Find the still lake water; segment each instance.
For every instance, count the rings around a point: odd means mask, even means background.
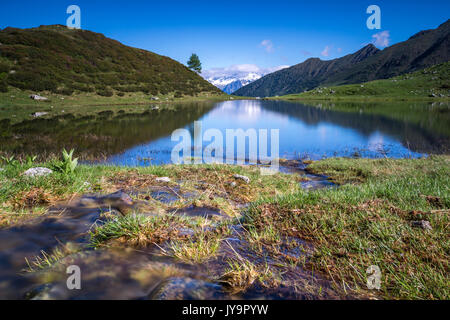
[[[235,100],[216,103],[198,103],[162,106],[158,111],[151,107],[142,114],[128,114],[102,115],[80,118],[61,117],[54,119],[38,119],[2,128],[0,143],[2,151],[21,154],[57,154],[63,148],[74,148],[84,161],[131,166],[171,163],[171,150],[179,143],[171,139],[172,131],[185,127],[194,137],[194,121],[201,121],[203,133],[209,129],[218,129],[226,137],[226,129],[269,129],[279,129],[279,155],[283,158],[302,158],[317,159],[336,156],[355,157],[391,157],[395,158],[416,157],[432,153],[448,153],[450,142],[450,110],[448,105],[403,103],[394,105],[386,104],[309,105],[289,102],[257,100]],[[210,143],[204,140],[203,147]]]

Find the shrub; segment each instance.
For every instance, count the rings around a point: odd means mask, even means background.
[[[54,165],[54,170],[68,175],[73,174],[75,170],[78,165],[78,158],[73,159],[73,155],[74,151],[73,149],[69,152],[68,152],[64,149],[63,148],[62,155],[62,161],[59,162]]]
[[[102,89],[104,90],[97,90],[97,94],[101,96],[107,97],[111,97],[115,94],[110,90],[108,89]]]
[[[7,83],[3,80],[1,80],[0,83],[0,92],[8,92],[8,87]]]
[[[73,94],[74,90],[70,88],[63,88],[61,89],[57,89],[55,93],[64,95],[69,96]]]

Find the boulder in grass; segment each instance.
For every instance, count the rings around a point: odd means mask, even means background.
[[[171,179],[168,177],[160,177],[155,179],[157,180],[155,181],[159,182],[163,182],[167,183],[171,182]]]
[[[50,169],[41,167],[36,167],[38,168],[30,168],[22,174],[28,177],[37,177],[46,176],[51,174],[54,172]]]
[[[234,174],[234,178],[240,180],[241,180],[248,184],[249,182],[250,184],[250,178],[246,176],[236,174],[235,176]]]
[[[47,112],[35,112],[37,113],[33,113],[32,116],[32,117],[37,118],[44,116],[48,114]]]
[[[432,230],[432,227],[429,221],[423,220],[419,220],[421,221],[412,221],[411,224],[413,227],[420,228],[424,230]]]
[[[48,98],[38,95],[30,95],[30,98],[37,101],[44,101],[48,100]]]

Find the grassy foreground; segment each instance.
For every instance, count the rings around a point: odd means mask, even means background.
[[[450,98],[450,62],[448,62],[412,73],[399,76],[384,80],[378,80],[360,84],[345,85],[339,86],[320,87],[303,93],[287,95],[269,99],[296,100],[318,100],[341,101],[448,101]]]
[[[4,170],[0,172],[0,211],[3,226],[11,225],[36,214],[42,214],[54,201],[67,200],[86,192],[108,193],[119,189],[140,188],[154,184],[157,176],[169,176],[174,182],[182,178],[181,188],[187,190],[201,190],[201,196],[195,200],[196,205],[206,205],[218,208],[232,218],[231,222],[222,224],[211,233],[205,231],[205,224],[199,217],[195,222],[165,214],[154,217],[128,216],[111,221],[93,232],[93,243],[97,246],[116,244],[128,246],[144,246],[151,243],[167,243],[165,250],[178,259],[195,264],[211,260],[218,253],[219,244],[230,235],[232,224],[239,223],[246,231],[239,236],[251,245],[253,252],[268,252],[279,260],[282,255],[281,244],[285,238],[304,240],[313,245],[313,254],[306,259],[290,257],[283,268],[290,268],[293,264],[323,275],[348,295],[389,299],[450,299],[449,265],[450,161],[449,156],[433,156],[422,159],[355,159],[333,158],[312,163],[307,170],[325,174],[341,186],[337,188],[309,192],[298,188],[299,176],[280,174],[273,176],[261,176],[257,168],[219,165],[149,167],[136,169],[98,166],[79,166],[71,176],[58,173],[43,178],[29,179],[19,174],[31,165],[4,166]],[[281,276],[276,270],[267,267],[260,270],[252,261],[245,261],[241,259],[233,262],[220,278],[236,291],[243,290],[253,281],[263,281],[267,285]],[[381,290],[367,290],[367,270],[373,264],[381,269]],[[248,184],[240,181],[233,188],[230,184],[235,173],[248,175],[252,181]],[[175,230],[178,226],[193,228],[196,234],[190,238],[183,237]],[[414,221],[429,221],[431,230],[415,227]],[[250,207],[242,211],[235,204],[252,202]],[[181,207],[186,203],[174,204]]]

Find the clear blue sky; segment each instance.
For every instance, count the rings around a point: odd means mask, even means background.
[[[312,56],[324,59],[332,59],[355,51],[373,40],[372,36],[378,32],[389,31],[389,44],[405,40],[420,30],[434,28],[448,19],[450,11],[450,1],[446,0],[417,1],[413,0],[327,1],[280,0],[238,1],[231,0],[213,1],[160,1],[145,0],[139,1],[53,0],[6,1],[2,0],[0,4],[0,28],[11,26],[20,28],[51,24],[65,24],[67,19],[66,8],[72,4],[80,5],[82,16],[82,28],[102,33],[125,44],[149,50],[172,58],[184,63],[192,52],[196,52],[202,60],[204,69],[223,67],[236,64],[255,64],[264,68],[282,65],[294,65]],[[382,18],[381,30],[369,30],[366,26],[367,17],[366,10],[370,4],[376,4],[381,8]],[[266,39],[265,45],[260,44]]]

